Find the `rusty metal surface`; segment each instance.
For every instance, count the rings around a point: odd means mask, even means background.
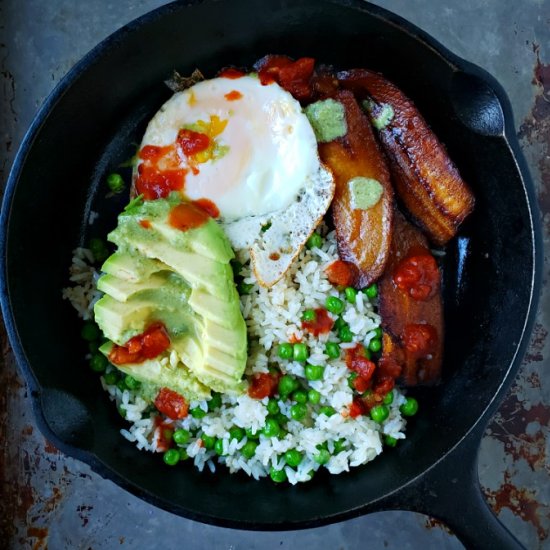
[[[157,546],[195,548],[363,548],[367,532],[370,548],[462,548],[457,539],[436,521],[418,514],[399,512],[380,513],[326,527],[294,533],[246,533],[197,524],[152,507],[91,472],[87,466],[60,453],[37,431],[26,387],[16,370],[8,343],[2,335],[2,363],[0,371],[0,547],[41,549],[84,548],[102,549],[119,547],[148,548]],[[415,22],[456,53],[484,67],[502,83],[513,104],[516,126],[537,190],[544,223],[544,243],[546,260],[550,254],[550,0],[461,0],[382,0],[375,2]],[[502,521],[529,549],[550,548],[550,313],[549,261],[545,262],[543,293],[531,344],[515,383],[488,428],[481,445],[479,475],[488,500]],[[97,42],[128,21],[165,2],[161,0],[91,0],[85,3],[60,0],[54,2],[3,0],[0,4],[0,182],[4,183],[15,151],[38,106],[63,74]]]

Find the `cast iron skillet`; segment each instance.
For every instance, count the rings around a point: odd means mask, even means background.
[[[519,544],[494,517],[482,498],[477,478],[476,457],[482,430],[515,376],[532,325],[540,283],[540,237],[533,189],[521,160],[507,97],[496,81],[480,69],[454,56],[422,31],[385,10],[357,0],[341,1],[236,0],[170,3],[123,28],[94,49],[63,80],[40,110],[21,146],[6,188],[1,221],[2,307],[8,333],[19,364],[30,385],[38,421],[45,435],[65,452],[89,464],[97,472],[151,503],[186,517],[213,524],[248,529],[292,529],[316,526],[379,510],[398,508],[428,513],[445,521],[468,547],[516,548]],[[444,384],[436,388],[417,393],[422,409],[409,427],[407,440],[366,466],[338,476],[320,475],[311,483],[295,487],[275,485],[268,480],[257,482],[241,475],[199,473],[192,467],[165,468],[158,456],[140,452],[117,433],[123,423],[87,367],[74,311],[61,298],[61,288],[66,285],[72,249],[92,236],[105,236],[126,199],[105,199],[104,175],[133,154],[148,119],[171,94],[163,83],[175,68],[185,75],[197,66],[209,77],[225,65],[249,66],[267,52],[311,56],[341,68],[366,67],[384,72],[410,95],[445,144],[476,195],[476,210],[451,244],[443,261],[447,328]],[[99,220],[91,226],[86,223],[90,209],[100,212]]]

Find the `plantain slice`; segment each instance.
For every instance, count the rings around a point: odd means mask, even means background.
[[[379,131],[379,137],[389,160],[396,193],[419,225],[434,243],[442,246],[455,235],[460,225],[474,207],[474,197],[444,148],[414,105],[398,88],[381,75],[364,69],[355,69],[338,73],[338,80],[344,88],[354,91],[360,99],[369,96],[373,101],[366,100],[365,104],[370,113],[374,125]]]
[[[336,232],[340,259],[353,263],[358,269],[358,276],[354,286],[361,288],[369,285],[381,276],[387,263],[392,231],[393,205],[393,191],[390,181],[390,174],[383,155],[377,143],[370,124],[351,92],[343,90],[334,93],[333,99],[341,103],[344,108],[347,131],[344,136],[325,143],[319,143],[319,151],[322,162],[333,172],[336,186],[332,206],[332,214]],[[357,207],[357,193],[362,185],[375,187],[378,194],[376,202],[368,207]]]
[[[380,309],[383,331],[383,351],[381,361],[393,361],[402,366],[401,377],[404,385],[433,384],[439,380],[441,371],[444,333],[440,273],[428,246],[428,241],[419,230],[405,220],[401,213],[396,211],[394,218],[394,229],[387,269],[379,283]],[[410,268],[418,257],[423,258],[424,264],[431,268],[424,271],[425,277],[420,278],[414,288],[421,289],[423,293],[411,295],[411,287],[404,289],[396,282],[396,278],[405,265],[405,274],[410,280],[414,280],[414,272]],[[410,349],[415,342],[410,337],[415,330],[420,332],[420,344],[424,335],[429,337],[424,349]]]

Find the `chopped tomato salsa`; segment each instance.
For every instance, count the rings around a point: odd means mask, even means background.
[[[349,407],[349,415],[351,418],[355,418],[366,413],[367,412],[367,408],[365,404],[361,398],[355,397],[353,401]]]
[[[393,273],[393,282],[398,288],[416,300],[423,301],[427,300],[433,296],[437,292],[440,282],[440,274],[435,259],[430,254],[426,252],[410,256],[405,258],[398,264]]]
[[[434,327],[428,324],[410,324],[405,326],[402,337],[403,345],[408,353],[415,358],[421,358],[427,356],[435,351],[438,341],[438,336]]]
[[[300,58],[295,61],[286,56],[272,55],[268,55],[258,63],[260,81],[263,85],[267,85],[276,82],[284,89],[290,93],[296,100],[305,100],[310,98],[312,93],[311,81],[314,69],[315,59],[306,57]]]
[[[248,396],[257,399],[261,399],[272,396],[274,395],[278,386],[278,381],[279,377],[277,375],[268,373],[255,373],[249,380]]]
[[[333,285],[349,287],[353,286],[358,276],[358,268],[350,262],[342,260],[335,260],[325,269],[328,279]]]
[[[162,323],[154,323],[147,328],[143,333],[132,338],[123,346],[115,345],[109,354],[109,359],[113,364],[118,365],[141,363],[148,359],[153,359],[167,349],[170,344],[169,336],[165,327]]]
[[[316,337],[321,334],[325,334],[329,332],[332,328],[334,324],[333,320],[328,314],[327,310],[323,308],[318,308],[314,310],[315,314],[315,319],[310,321],[302,321],[302,327],[303,329]]]
[[[171,209],[168,218],[168,223],[173,227],[182,231],[184,231],[198,227],[207,222],[210,218],[209,214],[201,207],[191,202],[177,205]]]
[[[169,418],[175,420],[185,418],[188,414],[189,405],[184,397],[180,394],[168,388],[164,387],[160,389],[160,390],[154,402],[155,407]]]
[[[346,350],[346,363],[348,368],[359,375],[359,377],[363,378],[366,383],[370,382],[376,368],[376,365],[366,357],[364,345],[358,343],[355,347]]]

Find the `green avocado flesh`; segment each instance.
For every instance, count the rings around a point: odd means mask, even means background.
[[[100,349],[107,357],[115,344],[123,346],[133,337],[141,334],[153,323],[163,322],[170,337],[170,347],[157,357],[140,363],[115,366],[148,386],[171,388],[191,400],[208,398],[212,389],[219,392],[239,392],[247,356],[247,335],[230,263],[234,255],[228,240],[220,226],[212,219],[195,228],[184,231],[173,227],[167,222],[171,209],[181,203],[181,199],[175,193],[168,198],[152,201],[134,200],[119,217],[117,227],[107,238],[117,245],[117,251],[108,258],[103,265],[97,288],[106,294],[94,305],[95,320],[108,340]],[[147,228],[141,224],[146,219]]]

